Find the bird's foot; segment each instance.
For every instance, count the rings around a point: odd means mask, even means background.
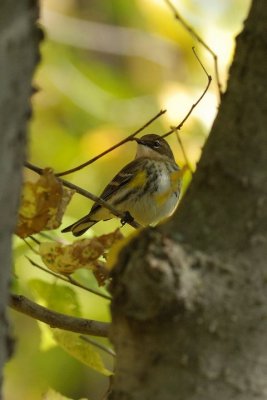
[[[130,223],[134,221],[134,219],[130,213],[131,212],[126,211],[124,214],[124,215],[120,222],[121,222],[121,223],[123,227],[126,223]]]

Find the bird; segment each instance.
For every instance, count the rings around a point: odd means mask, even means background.
[[[130,215],[136,222],[142,226],[154,225],[172,214],[176,208],[181,191],[182,173],[181,169],[175,161],[173,153],[168,143],[162,136],[155,134],[147,134],[139,138],[132,139],[137,143],[137,148],[135,159],[122,168],[105,188],[100,196],[100,198],[106,201],[119,211]],[[80,236],[96,223],[103,220],[105,221],[115,217],[112,212],[96,202],[93,205],[89,213],[71,225],[63,229],[62,232],[71,232],[75,236]]]

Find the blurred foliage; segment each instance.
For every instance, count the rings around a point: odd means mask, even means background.
[[[34,84],[38,91],[32,98],[34,114],[29,126],[30,133],[28,154],[31,162],[41,167],[51,167],[58,172],[71,168],[86,161],[125,137],[144,124],[162,108],[167,108],[168,112],[147,129],[146,133],[161,133],[169,129],[170,125],[178,124],[204,89],[206,79],[191,50],[193,45],[210,74],[214,74],[213,58],[174,19],[164,0],[42,0],[40,23],[46,33],[46,39],[41,46],[42,61],[35,76]],[[100,400],[109,386],[108,379],[88,368],[55,345],[47,345],[51,338],[48,328],[25,316],[12,313],[14,335],[17,340],[16,353],[6,368],[5,399],[10,400],[26,399],[31,400],[62,398]],[[12,278],[12,287],[15,292],[23,294],[62,312],[78,314],[86,318],[109,321],[108,301],[73,287],[67,289],[59,280],[30,265],[25,255],[39,261],[37,257],[24,241],[15,237],[14,244],[15,266]],[[207,42],[218,55],[221,80],[225,88],[229,64],[233,55],[234,37],[240,30],[251,0],[172,0],[179,12]],[[218,105],[216,85],[213,79],[210,90],[185,125],[181,133],[182,140],[192,167],[196,166],[203,145],[214,119]],[[119,169],[133,158],[135,147],[134,143],[128,143],[86,168],[66,178],[97,195]],[[76,194],[68,207],[68,215],[64,217],[64,226],[87,213],[91,205],[88,200]],[[97,224],[85,237],[111,232],[120,224],[117,220]],[[97,282],[89,270],[77,270],[74,278],[93,288],[97,288]],[[178,163],[184,165],[184,160],[176,138],[173,134],[169,139]],[[62,235],[59,229],[49,235],[48,239],[55,238],[66,244],[74,240],[70,234]],[[105,368],[112,370],[114,361],[107,354],[102,353]],[[25,175],[34,182],[38,179],[36,174],[25,169]],[[190,183],[191,175],[187,171],[184,181],[184,188]],[[49,397],[44,397],[50,387],[66,397],[50,391]],[[124,233],[133,232],[132,228],[124,227]],[[48,334],[48,343],[39,350]],[[37,244],[27,241],[36,251]],[[37,239],[44,240],[43,236],[37,235]],[[99,339],[102,344],[108,341]]]

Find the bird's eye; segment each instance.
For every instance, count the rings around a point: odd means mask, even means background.
[[[160,141],[159,140],[155,140],[153,144],[154,149],[155,148],[159,148],[160,146]]]

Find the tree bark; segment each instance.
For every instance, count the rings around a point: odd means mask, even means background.
[[[38,45],[41,37],[40,30],[35,26],[38,15],[38,5],[36,1],[30,0],[1,0],[0,5],[0,80],[1,84],[0,97],[0,124],[1,128],[0,141],[0,218],[1,222],[0,239],[0,258],[1,262],[0,275],[0,388],[2,383],[2,369],[13,348],[13,342],[9,332],[8,322],[5,310],[8,303],[8,289],[10,280],[11,262],[11,244],[12,234],[16,221],[16,214],[18,207],[22,176],[22,168],[25,156],[26,130],[27,121],[31,113],[30,98],[32,90],[31,84],[34,68],[39,59]]]
[[[175,215],[169,221],[155,229],[146,229],[132,239],[128,247],[123,249],[113,272],[113,282],[111,288],[113,294],[112,311],[113,320],[111,337],[117,353],[117,368],[109,400],[227,400],[263,400],[267,398],[267,302],[266,298],[267,266],[267,131],[267,42],[266,37],[267,9],[265,0],[254,0],[242,33],[238,36],[235,57],[230,72],[229,84],[194,178]]]

